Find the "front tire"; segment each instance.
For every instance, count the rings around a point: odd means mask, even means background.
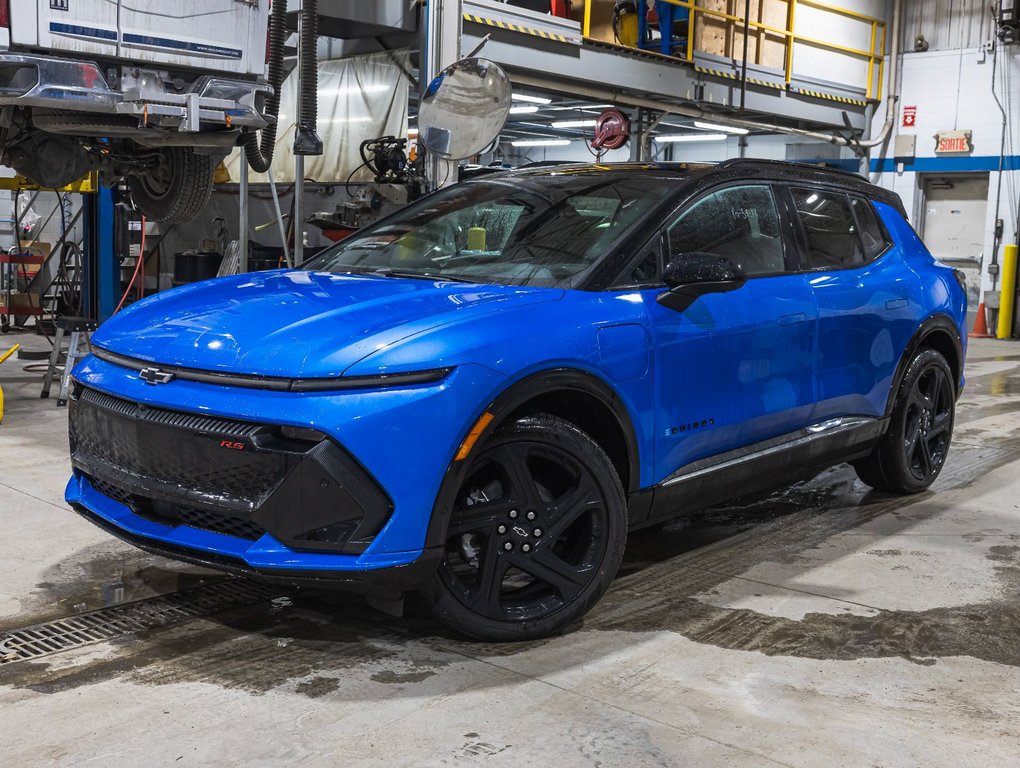
[[[457,495],[447,535],[445,556],[426,594],[436,617],[462,634],[485,641],[514,641],[534,639],[562,633],[578,620],[601,598],[619,569],[625,544],[627,523],[625,495],[616,470],[604,451],[585,433],[569,422],[541,413],[523,418],[499,430],[476,456]]]
[[[197,217],[207,205],[211,197],[213,185],[213,176],[217,162],[213,156],[198,154],[191,149],[174,147],[163,151],[161,161],[155,169],[145,176],[128,176],[128,184],[134,204],[148,220],[161,223],[184,223]]]
[[[954,425],[956,390],[949,365],[940,353],[932,349],[921,349],[908,366],[894,404],[888,430],[868,457],[853,465],[861,480],[879,490],[898,495],[914,494],[927,489],[941,473],[949,449]]]

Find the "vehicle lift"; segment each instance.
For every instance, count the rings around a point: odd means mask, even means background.
[[[91,332],[114,313],[120,289],[120,264],[114,249],[116,189],[101,184],[95,173],[58,191],[70,194],[80,194],[82,202],[80,216],[82,227],[82,316],[58,318],[41,397],[48,397],[53,378],[61,367],[59,405],[66,405],[70,370],[87,353]],[[53,265],[62,257],[63,245],[68,236],[66,232],[46,258],[25,253],[20,246],[20,233],[15,232],[16,247],[11,255],[0,257],[11,267],[38,265],[41,272],[48,264]],[[0,179],[0,189],[27,192],[44,191],[21,176]],[[6,307],[7,319],[34,316],[40,323],[45,313],[44,307]],[[63,350],[63,337],[69,335],[69,349]],[[40,292],[41,304],[46,300]],[[51,265],[49,274],[56,274]]]

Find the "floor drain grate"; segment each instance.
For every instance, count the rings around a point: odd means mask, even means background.
[[[173,624],[197,617],[278,597],[283,593],[279,588],[239,579],[230,579],[190,590],[148,598],[9,631],[0,634],[0,665],[32,659],[69,650],[93,643]]]

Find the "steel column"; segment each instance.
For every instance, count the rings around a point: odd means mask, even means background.
[[[423,8],[424,19],[422,25],[420,87],[423,96],[429,84],[443,69],[459,59],[461,55],[461,35],[463,19],[463,0],[427,0]],[[456,180],[455,168],[456,162],[445,161],[430,154],[426,157],[426,173],[429,188],[434,189]]]
[[[294,157],[295,169],[295,177],[292,224],[294,235],[294,265],[300,267],[304,257],[303,236],[303,220],[304,166],[304,156],[296,153]],[[295,72],[297,97],[295,101],[295,125],[300,125],[302,118],[301,99],[300,95],[303,91],[302,62],[302,47],[300,43],[302,32],[301,19],[299,15],[297,24],[298,38],[298,46],[297,67]]]
[[[247,273],[249,266],[249,167],[246,159],[242,156],[240,164],[239,197],[239,273]],[[273,172],[270,167],[269,173]]]
[[[83,194],[83,295],[84,315],[101,323],[113,315],[120,291],[120,265],[114,250],[114,234],[115,220],[114,189],[100,185],[96,193]]]

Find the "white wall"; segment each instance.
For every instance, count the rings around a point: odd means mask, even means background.
[[[805,4],[801,4],[796,7],[795,30],[798,35],[865,51],[871,51],[871,23],[851,16],[837,13]],[[868,61],[862,57],[805,43],[796,43],[793,53],[793,75],[862,87],[867,83]],[[886,0],[843,0],[833,4],[849,11],[879,19],[888,19],[888,4]],[[876,48],[881,49],[881,33],[875,41]],[[873,86],[877,81],[877,70],[873,74]]]
[[[892,138],[885,152],[873,152],[871,167],[878,183],[899,193],[916,226],[921,219],[923,173],[942,175],[955,172],[989,172],[989,201],[983,262],[982,291],[991,286],[986,269],[991,260],[1002,125],[1002,115],[992,95],[992,56],[983,54],[983,48],[907,54],[903,56],[901,98]],[[1012,149],[1007,146],[1006,168],[1020,169],[1020,50],[1013,46],[1000,49],[997,70],[1009,80],[1008,103]],[[1005,220],[1005,242],[1016,242],[1018,223],[1016,219],[1017,195],[1020,190],[1020,171],[1005,172],[999,216]],[[954,129],[973,131],[974,154],[964,157],[936,157],[934,134],[938,131]],[[896,134],[914,134],[917,142],[916,159],[898,168],[893,157],[893,140]],[[902,127],[902,107],[906,105],[917,107],[916,127]],[[877,110],[873,128],[877,133],[884,119],[885,108]],[[1001,77],[996,88],[1006,104]]]

